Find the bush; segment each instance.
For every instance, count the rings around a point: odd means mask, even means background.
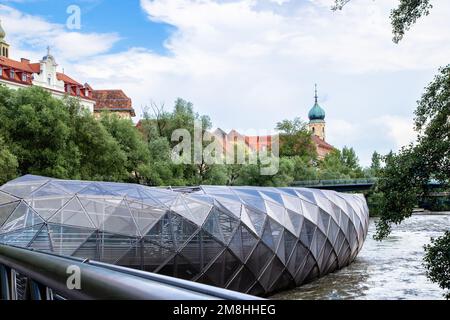
[[[447,231],[444,236],[434,239],[432,239],[431,244],[424,247],[426,252],[424,260],[425,267],[427,270],[427,275],[430,280],[438,284],[443,289],[447,291],[444,295],[446,299],[450,299],[450,231]]]

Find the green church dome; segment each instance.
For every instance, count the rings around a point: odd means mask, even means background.
[[[317,87],[316,85],[315,103],[313,107],[310,111],[308,115],[310,121],[321,120],[322,122],[325,118],[325,113],[324,109],[322,109],[318,103]]]

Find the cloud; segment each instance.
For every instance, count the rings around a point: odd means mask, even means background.
[[[117,34],[111,33],[102,33],[104,34],[92,33],[72,32],[67,30],[64,25],[49,22],[43,18],[23,13],[9,6],[4,5],[0,5],[0,14],[4,27],[7,31],[7,36],[13,48],[12,53],[17,59],[21,55],[36,59],[42,56],[45,46],[52,46],[53,54],[63,61],[78,61],[84,58],[93,56],[108,52],[120,38]]]
[[[56,59],[80,82],[88,81],[97,88],[122,88],[133,99],[137,114],[141,114],[141,107],[153,101],[166,103],[168,109],[178,96],[193,102],[197,111],[211,116],[215,126],[226,128],[271,129],[279,121],[300,116],[304,119],[313,102],[313,85],[319,81],[321,98],[325,96],[329,141],[338,146],[353,145],[362,159],[370,159],[370,153],[377,148],[395,149],[410,141],[412,121],[404,116],[404,105],[395,105],[387,114],[372,119],[360,116],[368,113],[366,97],[362,92],[348,90],[356,82],[373,77],[369,85],[374,91],[384,87],[387,79],[402,88],[399,74],[406,71],[411,78],[417,73],[434,73],[438,67],[447,64],[450,53],[450,1],[436,1],[431,15],[420,20],[399,45],[393,44],[389,18],[390,10],[398,4],[397,0],[351,1],[343,11],[335,12],[330,11],[332,0],[285,1],[279,0],[141,0],[140,4],[149,20],[173,25],[175,30],[164,42],[168,55],[157,54],[149,48],[131,48],[127,51],[111,53],[111,49],[121,37],[116,34],[69,32],[62,26],[38,17],[24,14],[7,6],[0,5],[0,13],[8,27],[8,35],[16,52],[34,58],[42,57],[43,47],[49,42],[54,46]],[[375,98],[380,106],[390,106],[390,97],[380,93]],[[336,90],[347,90],[345,103],[337,99]],[[418,82],[417,87],[423,87],[426,83]],[[404,87],[403,94],[411,94]],[[86,44],[77,47],[74,43]]]
[[[403,117],[388,115],[386,115],[374,120],[374,122],[383,128],[387,133],[389,137],[393,139],[396,147],[398,149],[409,144],[414,142],[417,138],[417,134],[414,130],[413,120],[412,117]]]

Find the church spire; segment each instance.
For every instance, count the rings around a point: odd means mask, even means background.
[[[6,33],[1,24],[1,18],[0,21],[0,56],[8,58],[9,56],[9,44],[5,41]]]
[[[318,104],[318,95],[317,84],[315,84],[315,104]]]

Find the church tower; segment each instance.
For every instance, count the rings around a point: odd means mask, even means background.
[[[326,136],[325,129],[326,125],[325,118],[325,111],[319,106],[318,102],[317,85],[315,85],[315,103],[313,107],[310,111],[308,116],[310,121],[309,124],[309,129],[311,130],[312,134],[318,136],[321,140],[325,141]]]
[[[9,58],[9,45],[4,39],[6,35],[5,31],[4,30],[1,25],[1,19],[0,22],[0,57],[4,57]]]

